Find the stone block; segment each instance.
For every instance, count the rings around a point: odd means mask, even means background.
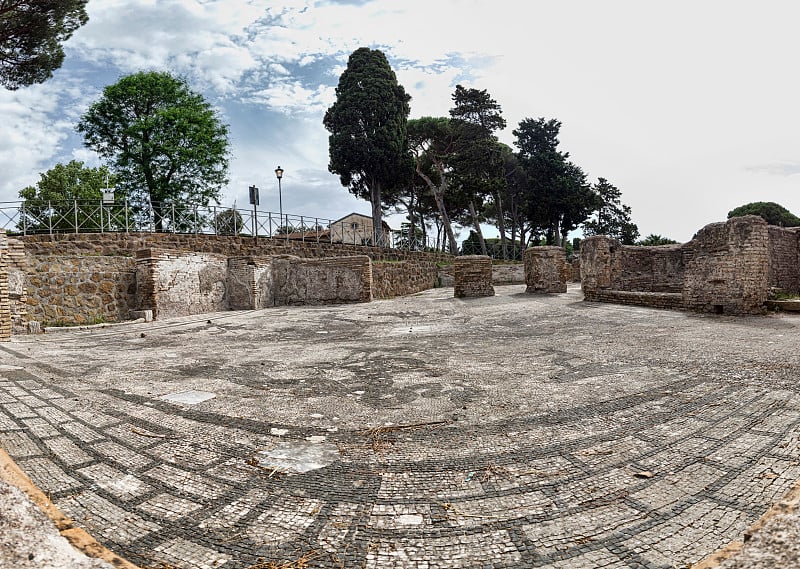
[[[479,297],[494,296],[495,292],[492,283],[492,261],[490,257],[478,255],[456,257],[454,267],[454,296],[458,298]]]
[[[567,281],[570,275],[570,267],[567,262],[565,250],[560,247],[547,246],[543,247],[530,247],[525,250],[524,257],[526,292],[531,293],[565,293],[567,289]]]

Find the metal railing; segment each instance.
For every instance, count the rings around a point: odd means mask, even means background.
[[[301,215],[282,214],[266,211],[248,210],[219,206],[202,206],[187,204],[158,204],[106,203],[102,201],[56,201],[31,200],[20,202],[0,202],[0,228],[10,233],[23,235],[42,234],[126,232],[157,232],[191,234],[227,235],[246,237],[267,237],[306,242],[348,244],[423,251],[434,251],[432,241],[398,231],[384,231],[376,244],[371,224]]]

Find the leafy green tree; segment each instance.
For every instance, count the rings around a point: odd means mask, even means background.
[[[192,206],[208,206],[210,202],[219,203],[220,188],[226,183],[229,153],[228,128],[204,98],[190,89],[185,81],[168,73],[151,71],[132,74],[105,88],[102,97],[89,108],[78,124],[77,131],[83,134],[86,145],[111,162],[118,175],[118,186],[127,192],[133,203],[141,205],[152,204],[156,231],[162,231],[168,223],[173,230],[181,230],[198,222],[197,216],[188,215]]]
[[[737,207],[728,213],[728,219],[741,216],[750,215],[757,215],[761,217],[770,225],[777,225],[787,227],[795,227],[800,226],[800,219],[784,207],[774,202],[754,202]]]
[[[18,229],[28,232],[55,231],[99,231],[101,226],[110,229],[109,224],[118,217],[110,206],[101,213],[102,194],[107,182],[113,188],[117,178],[109,172],[106,166],[95,168],[85,167],[83,162],[73,160],[66,164],[58,164],[40,175],[40,179],[35,186],[29,186],[19,191],[19,197],[25,201],[22,218],[17,225]]]
[[[64,59],[64,54],[61,44],[69,38],[73,32],[89,20],[85,8],[88,0],[0,0],[0,83],[8,89],[14,90],[21,87],[43,82],[51,77],[53,71],[61,67]]]
[[[346,69],[340,77],[336,92],[336,100],[324,116],[323,124],[329,132],[329,172],[339,175],[341,184],[357,197],[371,201],[375,244],[382,242],[382,201],[392,202],[392,194],[400,190],[406,182],[412,167],[407,145],[407,121],[410,97],[399,83],[383,52],[366,48],[359,48],[350,55]]]
[[[506,125],[500,105],[492,98],[486,90],[470,89],[458,85],[452,97],[454,105],[450,112],[454,141],[453,153],[449,160],[451,168],[451,185],[458,189],[459,201],[466,206],[466,211],[459,217],[472,223],[479,242],[482,254],[488,254],[480,224],[483,219],[478,213],[496,188],[503,184],[504,171],[500,145],[494,132],[504,129]]]
[[[213,226],[217,235],[239,235],[243,229],[243,219],[241,214],[234,209],[230,208],[217,213],[214,218]]]
[[[561,245],[570,231],[576,228],[589,217],[595,206],[595,196],[586,180],[586,176],[581,168],[568,160],[569,154],[558,150],[561,122],[555,119],[535,119],[525,118],[513,132],[517,139],[515,143],[519,150],[518,160],[525,173],[529,187],[525,216],[532,226],[545,232],[547,244]]]
[[[669,238],[659,235],[655,234],[651,234],[643,239],[636,242],[636,245],[641,246],[655,246],[673,244],[677,244],[678,242]]]
[[[450,192],[450,173],[452,169],[450,162],[455,146],[455,133],[450,119],[445,117],[424,117],[408,121],[408,141],[409,147],[415,158],[415,165],[417,173],[425,182],[435,201],[438,211],[438,218],[446,234],[450,252],[455,255],[458,251],[458,245],[452,225],[451,214],[446,204],[446,199]]]
[[[605,235],[619,239],[624,244],[633,245],[639,235],[638,227],[631,220],[631,207],[621,203],[621,191],[615,186],[611,184],[604,178],[598,178],[598,182],[591,187],[597,197],[597,205],[592,219],[583,223],[584,234],[588,236],[595,235]]]

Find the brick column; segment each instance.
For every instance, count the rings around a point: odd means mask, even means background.
[[[475,255],[473,256],[463,256],[455,258],[454,273],[454,296],[458,298],[494,296],[495,292],[492,283],[492,266],[491,257]]]
[[[527,286],[526,293],[565,293],[567,289],[567,282],[570,270],[566,260],[566,253],[563,248],[551,246],[539,247],[528,247],[524,254],[525,278]]]

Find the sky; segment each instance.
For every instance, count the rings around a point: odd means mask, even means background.
[[[685,243],[705,224],[725,220],[730,209],[754,201],[775,201],[800,216],[800,78],[798,74],[800,3],[788,0],[743,1],[539,0],[287,0],[280,2],[249,0],[88,0],[89,21],[64,46],[67,60],[47,83],[13,91],[0,90],[0,201],[16,201],[19,191],[57,163],[77,159],[93,167],[102,163],[73,130],[81,115],[100,97],[103,87],[139,70],[166,70],[181,76],[213,105],[229,128],[231,144],[230,182],[222,193],[221,204],[248,208],[248,186],[259,186],[262,210],[278,211],[277,165],[283,167],[282,196],[284,213],[336,219],[353,211],[370,214],[369,202],[355,199],[328,170],[328,135],[321,118],[335,99],[335,88],[351,52],[364,46],[382,50],[411,98],[411,118],[448,115],[456,85],[487,90],[501,106],[509,126],[498,137],[513,146],[513,130],[525,117],[561,120],[560,148],[595,181],[602,176],[618,187],[642,235],[659,234]],[[393,216],[388,223],[398,229],[403,216]]]

